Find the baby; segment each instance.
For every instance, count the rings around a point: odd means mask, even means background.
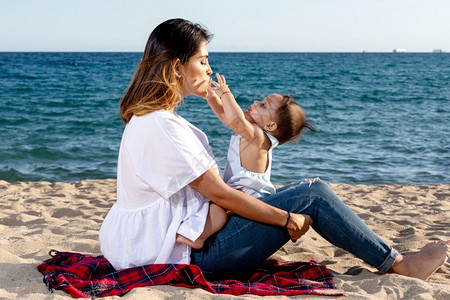
[[[214,86],[206,99],[212,110],[222,122],[237,134],[231,137],[226,164],[223,175],[223,179],[229,186],[242,191],[256,198],[262,198],[277,192],[270,180],[273,148],[289,141],[295,141],[299,138],[303,131],[308,129],[315,132],[315,128],[307,121],[305,112],[295,101],[291,96],[276,94],[267,95],[262,101],[255,100],[245,112],[240,108],[229,88],[223,75],[216,74],[217,82],[212,82]],[[192,241],[181,235],[177,235],[177,241],[197,249],[201,248],[205,240],[223,226],[228,218],[225,210],[211,202],[204,230],[198,240]]]

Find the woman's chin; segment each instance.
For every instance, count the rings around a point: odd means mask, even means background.
[[[206,98],[208,95],[208,91],[207,90],[203,91],[198,91],[192,94],[194,95],[202,98]]]

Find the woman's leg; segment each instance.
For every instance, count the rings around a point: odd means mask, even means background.
[[[310,215],[313,220],[312,228],[320,235],[334,245],[343,249],[353,254],[383,272],[388,272],[397,257],[398,252],[386,243],[367,226],[349,207],[338,198],[327,183],[319,180],[295,185],[290,185],[280,189],[281,193],[288,193],[296,195],[301,198],[309,197],[309,205],[305,208],[300,207],[294,208],[294,212]],[[309,196],[305,196],[305,189],[310,190]],[[290,199],[283,198],[284,202]]]
[[[386,272],[390,269],[398,253],[384,242],[355,214],[338,198],[326,183],[319,181],[290,185],[263,199],[267,203],[288,211],[310,215],[313,220],[312,227],[321,235],[332,243],[354,254],[380,270]],[[287,230],[281,227],[250,221],[234,214],[219,232],[208,239],[202,249],[192,251],[192,263],[199,265],[208,277],[212,279],[245,277],[249,274],[260,264],[284,245],[290,238]]]

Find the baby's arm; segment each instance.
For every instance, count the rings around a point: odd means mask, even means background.
[[[225,113],[223,107],[222,101],[218,96],[215,91],[214,92],[211,88],[209,91],[208,97],[206,99],[208,104],[221,122],[225,124],[226,124],[226,122],[225,117],[226,119]]]
[[[255,137],[255,130],[258,130],[258,127],[252,124],[246,120],[244,113],[240,107],[237,103],[233,95],[226,84],[225,77],[222,75],[216,74],[219,83],[212,82],[217,88],[215,89],[217,94],[215,96],[217,105],[221,107],[220,109],[221,115],[220,117],[213,107],[213,110],[218,116],[221,121],[228,127],[240,135],[245,139],[249,141],[253,141]]]

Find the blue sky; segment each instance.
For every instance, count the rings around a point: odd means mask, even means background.
[[[395,48],[403,48],[410,52],[430,52],[434,49],[444,49],[450,52],[450,0],[225,0],[220,1],[180,0],[159,0],[153,1],[131,0],[0,0],[0,51],[142,51],[149,34],[156,25],[169,18],[180,17],[205,25],[215,36],[209,47],[209,51],[251,51],[310,52],[347,51],[390,52]]]

